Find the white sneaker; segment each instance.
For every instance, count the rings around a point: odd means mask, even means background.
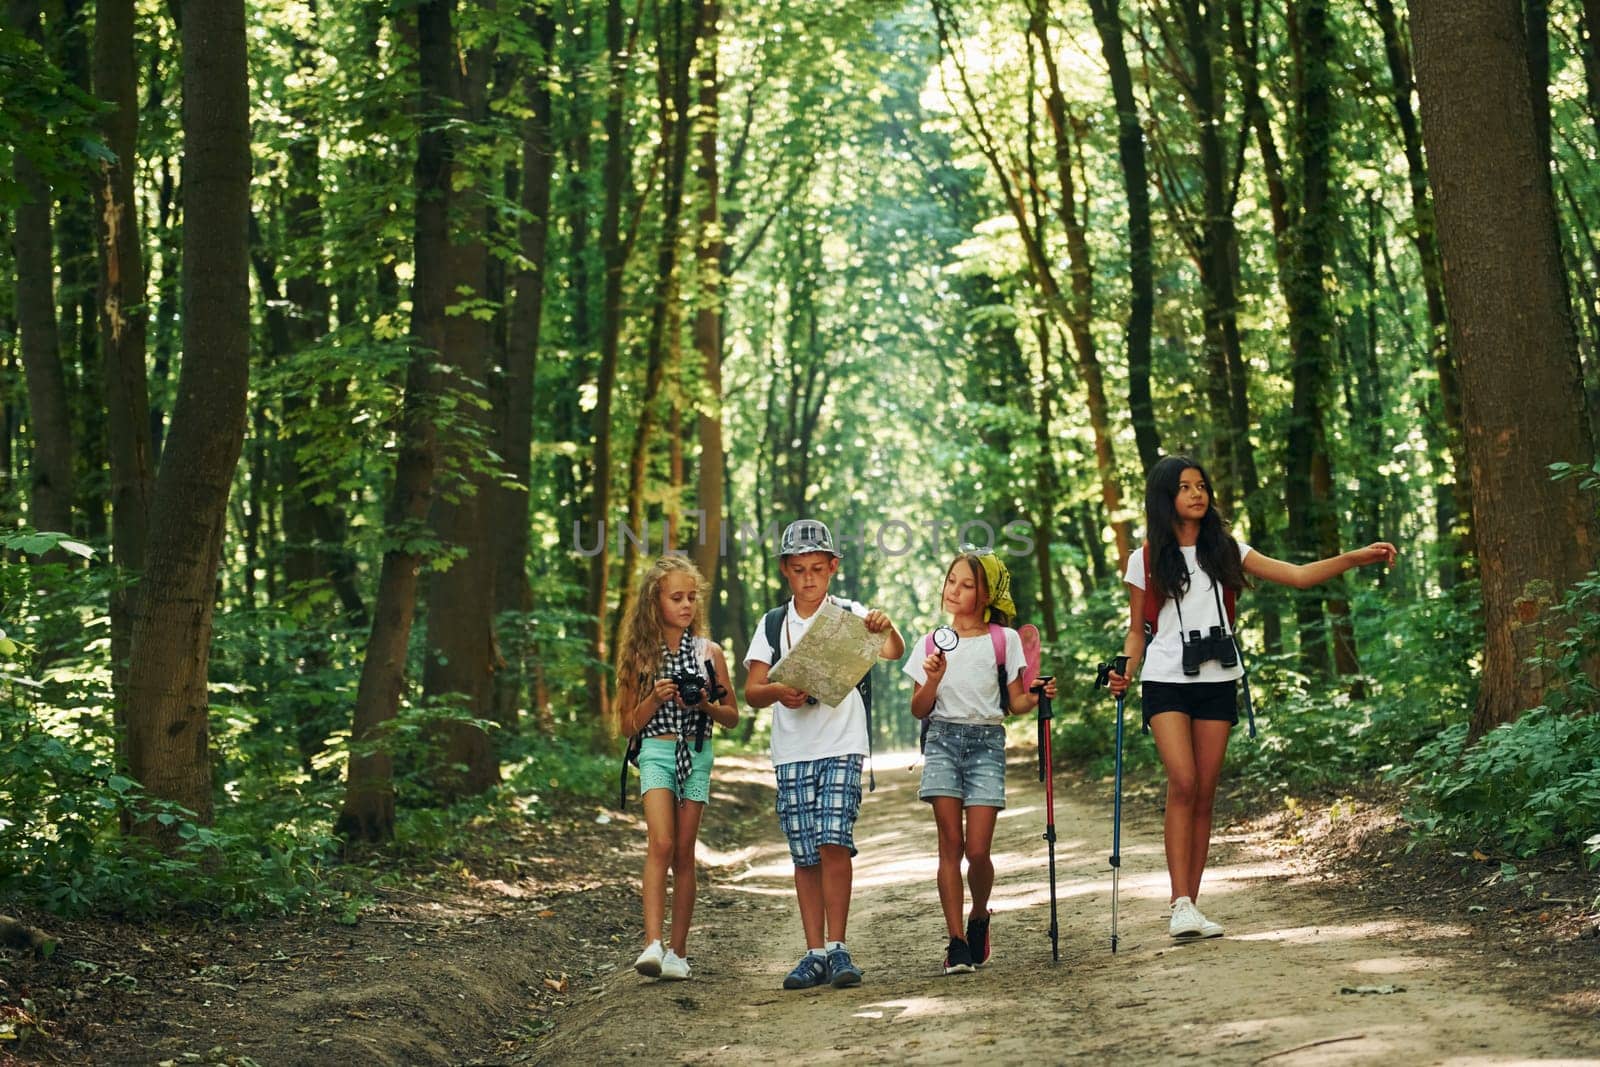
[[[662,974],[664,959],[663,948],[660,940],[653,940],[643,951],[635,961],[634,968],[639,974],[649,977],[658,977]]]
[[[1188,896],[1181,896],[1171,903],[1171,918],[1169,924],[1169,935],[1174,938],[1183,939],[1193,938],[1201,935],[1205,920]]]
[[[1198,936],[1203,939],[1223,936],[1224,930],[1222,925],[1211,920],[1203,915],[1196,906],[1191,905],[1195,915],[1200,919],[1200,927]]]
[[[690,978],[690,967],[687,960],[679,956],[672,950],[668,948],[665,953],[660,966],[660,977],[664,980],[686,980]]]

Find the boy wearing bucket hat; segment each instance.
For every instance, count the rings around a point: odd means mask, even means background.
[[[784,980],[785,989],[803,989],[825,984],[840,988],[859,984],[863,976],[844,943],[852,883],[853,827],[860,808],[862,765],[870,746],[862,693],[855,689],[837,706],[827,705],[797,689],[768,681],[769,670],[807,632],[824,600],[841,556],[825,523],[801,518],[783,531],[778,553],[781,570],[791,590],[791,600],[769,612],[753,636],[744,662],[748,671],[745,698],[754,709],[775,705],[771,733],[771,754],[777,781],[777,812],[795,864],[795,888],[808,951]],[[862,617],[869,632],[885,635],[881,657],[896,660],[904,653],[904,642],[886,613],[849,600],[831,597],[838,606]]]

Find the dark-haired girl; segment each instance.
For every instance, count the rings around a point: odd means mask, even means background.
[[[1142,661],[1142,718],[1153,737],[1168,779],[1163,839],[1171,887],[1169,934],[1177,939],[1220,937],[1224,928],[1203,915],[1196,905],[1210,841],[1213,801],[1230,733],[1238,720],[1236,684],[1243,673],[1232,638],[1233,626],[1229,607],[1250,576],[1304,590],[1360,565],[1394,562],[1396,547],[1384,541],[1300,566],[1267,557],[1232,538],[1215,507],[1210,479],[1199,464],[1185,456],[1168,456],[1151,468],[1146,485],[1146,543],[1130,556],[1125,577],[1130,603],[1130,625],[1123,650],[1128,659],[1127,674],[1110,674],[1112,693],[1122,695]],[[1197,631],[1205,638],[1220,633],[1221,641],[1192,642],[1188,635]],[[1160,598],[1159,612],[1146,612],[1149,597]],[[1147,645],[1147,618],[1155,620]]]

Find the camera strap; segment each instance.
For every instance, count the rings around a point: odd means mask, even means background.
[[[1257,736],[1253,713],[1253,705],[1249,682],[1249,669],[1234,628],[1231,624],[1223,604],[1218,584],[1215,579],[1208,574],[1221,628],[1226,634],[1234,649],[1242,673],[1241,677],[1243,700],[1247,718],[1249,736],[1253,739]],[[1180,598],[1174,597],[1173,602],[1178,614],[1180,644],[1187,644],[1187,630],[1183,621]]]
[[[1212,588],[1222,626],[1232,645],[1242,673],[1241,677],[1243,698],[1247,718],[1249,735],[1253,740],[1257,734],[1253,713],[1253,706],[1249,683],[1249,669],[1236,634],[1234,627],[1230,625],[1222,605],[1215,580],[1213,579]]]

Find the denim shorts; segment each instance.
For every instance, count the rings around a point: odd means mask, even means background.
[[[963,806],[1005,807],[1005,730],[1001,725],[955,723],[933,720],[927,732],[919,797],[927,802],[936,797],[956,797],[963,799]]]
[[[796,867],[812,867],[821,863],[820,845],[833,845],[848,848],[852,857],[856,855],[853,839],[853,828],[860,809],[863,756],[855,754],[777,765],[777,814]]]
[[[710,776],[713,760],[713,747],[709,736],[700,751],[695,752],[693,740],[689,741],[692,766],[690,774],[685,781],[682,796],[678,795],[676,773],[676,740],[671,738],[646,738],[642,740],[638,763],[640,774],[640,796],[651,790],[663,788],[670,791],[680,800],[691,800],[706,804],[709,800]]]

